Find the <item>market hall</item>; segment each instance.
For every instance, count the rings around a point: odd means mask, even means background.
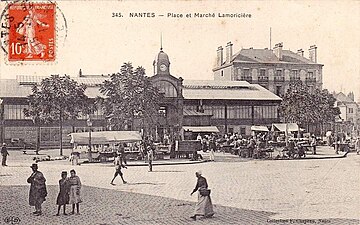
[[[157,141],[161,141],[164,134],[179,135],[183,131],[182,127],[216,126],[221,134],[228,133],[238,133],[242,135],[251,135],[251,125],[270,125],[279,121],[278,110],[281,98],[257,84],[251,84],[245,81],[185,80],[180,77],[173,76],[170,72],[170,61],[168,55],[161,49],[153,63],[154,69],[154,75],[150,77],[152,82],[164,95],[160,110],[165,119],[157,127]],[[1,111],[0,118],[0,141],[11,140],[21,140],[26,143],[36,143],[39,136],[41,148],[59,146],[60,134],[58,123],[42,125],[39,131],[31,119],[25,116],[23,110],[28,107],[27,102],[27,96],[31,94],[32,85],[38,84],[47,77],[19,75],[13,79],[1,79],[0,84]],[[86,116],[81,116],[76,120],[64,121],[62,132],[64,146],[70,146],[70,133],[75,132],[101,131],[106,130],[106,121],[101,110],[97,110],[91,117],[93,122],[91,127],[87,126]],[[85,93],[90,99],[100,96],[99,87],[105,80],[109,79],[109,75],[84,75],[80,69],[77,76],[70,77],[78,82],[87,86]],[[137,130],[136,126],[131,130]]]

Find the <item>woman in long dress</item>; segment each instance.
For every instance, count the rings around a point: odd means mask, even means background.
[[[208,185],[206,179],[202,176],[201,171],[199,171],[195,173],[195,174],[197,178],[197,183],[194,189],[191,194],[191,195],[197,191],[198,191],[198,202],[196,203],[194,215],[190,217],[195,221],[197,216],[212,217],[214,214],[212,202],[210,197],[210,193],[207,195],[203,195],[203,191],[208,190]]]
[[[75,170],[71,170],[70,173],[69,182],[68,180],[70,187],[69,200],[69,204],[72,204],[72,212],[69,214],[74,214],[75,206],[76,204],[77,214],[78,216],[79,212],[79,203],[83,202],[82,201],[80,194],[81,188],[81,183],[80,179],[76,174]]]
[[[59,194],[58,194],[56,203],[58,206],[58,210],[56,216],[59,216],[60,214],[60,210],[62,205],[63,207],[63,214],[66,215],[66,204],[70,203],[69,202],[69,184],[66,171],[63,171],[61,174],[61,178],[59,181],[59,185],[60,189]]]

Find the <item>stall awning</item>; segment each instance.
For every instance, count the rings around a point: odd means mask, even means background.
[[[100,131],[98,132],[91,132],[91,143],[94,144],[105,144],[121,142],[127,141],[131,142],[132,141],[138,141],[142,140],[141,134],[137,131]],[[70,133],[71,139],[70,143],[75,143],[80,145],[84,145],[89,143],[89,132],[83,132],[79,133]]]
[[[272,124],[272,129],[270,130],[275,131],[285,132],[286,130],[286,123],[278,123],[280,124],[275,123],[277,124]],[[299,131],[299,128],[297,124],[295,123],[289,123],[288,122],[287,127],[288,132],[295,132]]]
[[[251,126],[251,130],[254,131],[268,132],[270,130],[265,126]]]
[[[206,133],[218,133],[219,131],[217,127],[215,126],[201,126],[197,127],[193,126],[183,126],[183,130],[185,131],[189,131],[199,133],[203,132]]]

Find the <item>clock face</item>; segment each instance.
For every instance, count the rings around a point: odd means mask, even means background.
[[[164,72],[165,70],[166,72],[167,66],[163,64],[162,64],[160,66],[160,70]]]

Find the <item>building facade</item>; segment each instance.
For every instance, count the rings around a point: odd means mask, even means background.
[[[300,80],[302,81],[311,88],[322,88],[322,69],[323,65],[317,62],[317,49],[316,45],[310,46],[309,53],[309,58],[304,58],[304,52],[301,48],[295,53],[289,50],[284,50],[282,43],[276,44],[273,49],[255,49],[251,48],[247,49],[242,49],[237,53],[233,55],[233,44],[229,41],[225,48],[225,58],[224,55],[224,50],[222,46],[218,47],[217,51],[216,66],[213,68],[214,80],[241,81],[246,81],[254,84],[258,84],[264,87],[279,96],[283,95],[289,87],[289,83],[293,80]]]
[[[336,101],[335,105],[339,108],[341,113],[340,117],[337,121],[338,126],[337,130],[341,132],[344,132],[350,135],[359,135],[360,127],[360,122],[359,105],[355,102],[354,98],[354,94],[351,92],[347,95],[341,92],[337,93],[333,93],[333,94],[336,99]]]

